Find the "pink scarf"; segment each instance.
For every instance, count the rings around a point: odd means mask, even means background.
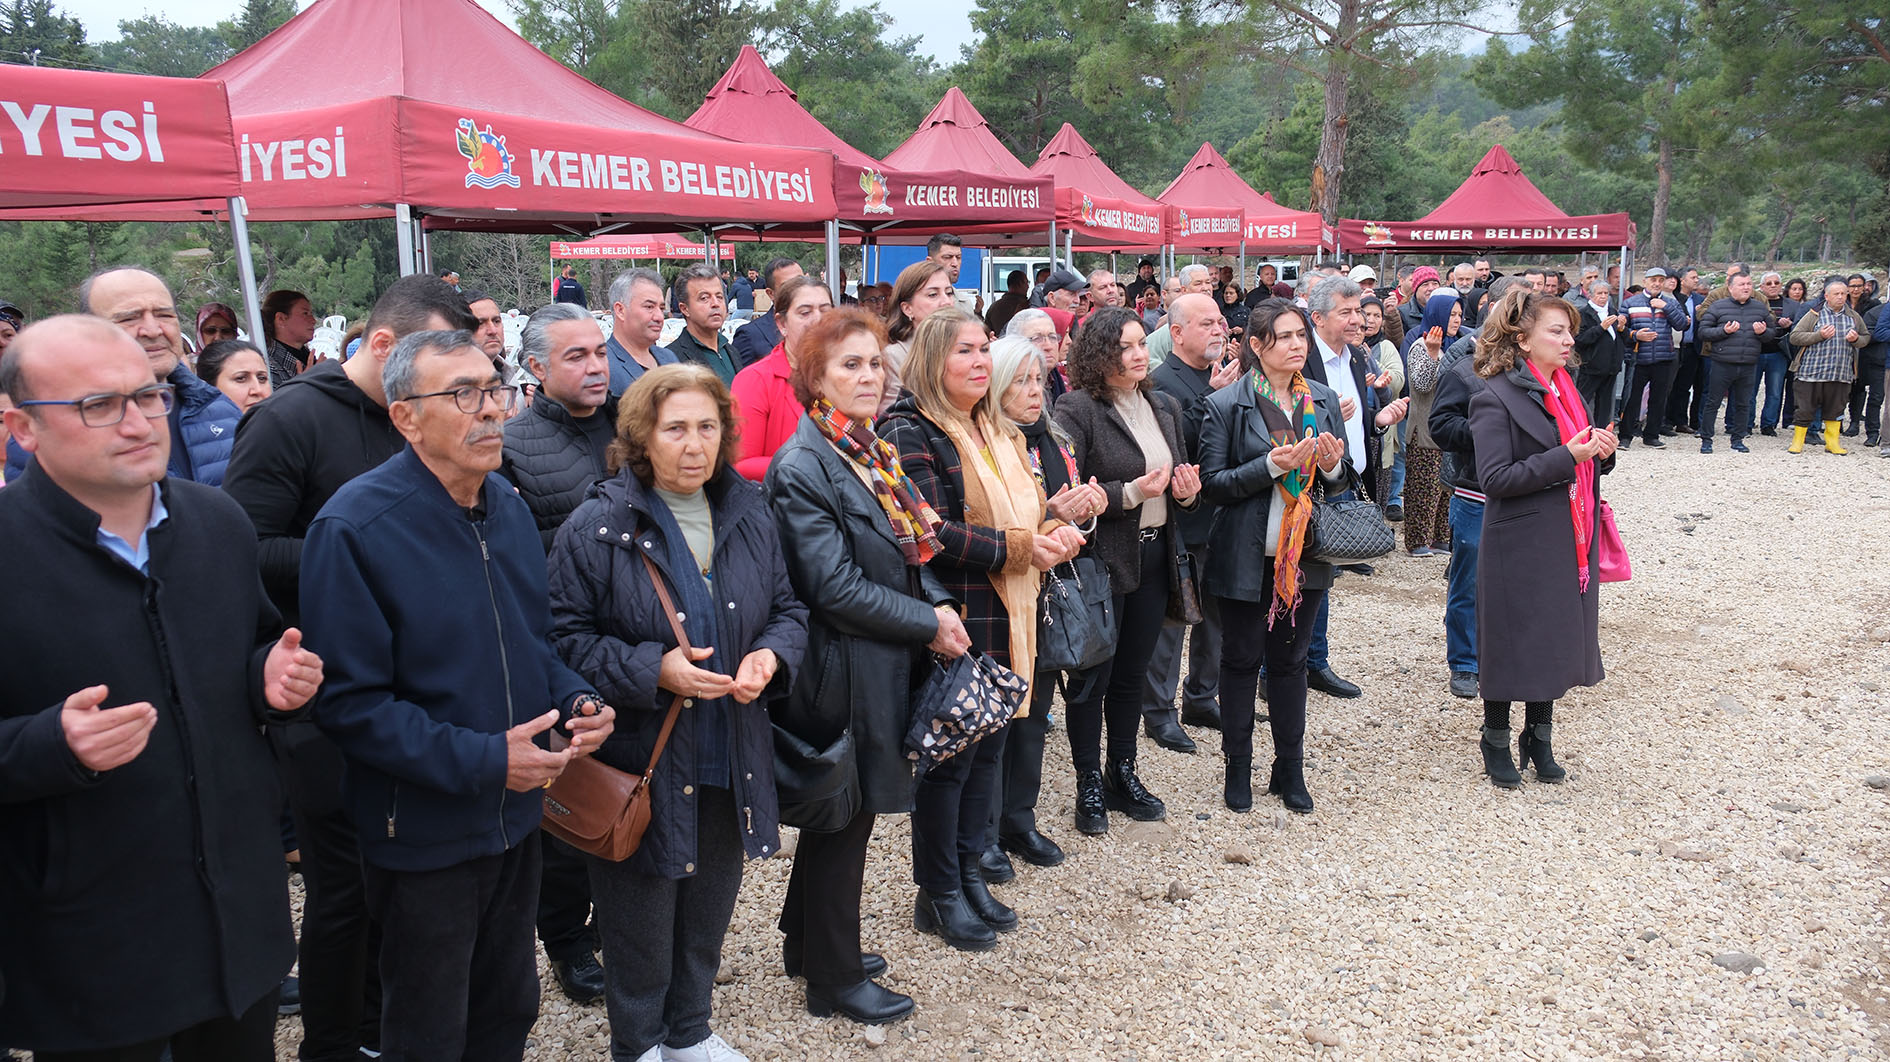
[[[1575,476],[1568,489],[1576,552],[1579,592],[1586,594],[1590,581],[1590,553],[1593,534],[1596,472],[1594,459],[1576,463]],[[1546,377],[1532,361],[1529,366],[1536,379],[1546,388],[1545,406],[1555,419],[1560,440],[1565,445],[1591,424],[1573,380],[1565,368],[1558,368],[1552,377]]]

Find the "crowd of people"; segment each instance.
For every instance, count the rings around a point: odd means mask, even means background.
[[[1500,275],[1484,260],[1397,269],[1311,265],[1292,283],[1195,264],[1121,284],[1110,270],[1014,272],[990,307],[959,286],[961,242],[942,234],[894,282],[847,295],[781,257],[737,281],[750,321],[725,337],[731,290],[713,267],[616,275],[603,330],[569,268],[508,352],[497,302],[442,275],[390,284],[335,360],[309,352],[317,321],[303,293],[271,292],[253,344],[228,305],[200,306],[189,337],[168,287],[148,269],[108,268],[80,286],[77,313],[32,322],[0,305],[0,387],[8,455],[0,528],[19,600],[60,602],[0,619],[10,657],[0,741],[0,1042],[50,1062],[268,1060],[287,987],[303,1019],[299,1058],[520,1059],[539,1009],[538,944],[564,994],[608,1013],[611,1057],[629,1062],[741,1059],[713,1022],[713,986],[747,862],[779,854],[783,824],[802,827],[779,923],[783,973],[802,979],[809,1012],[883,1024],[918,1005],[878,980],[896,960],[862,940],[861,897],[877,818],[910,815],[914,926],[954,949],[987,951],[1028,917],[992,888],[1066,859],[1057,823],[1088,837],[1169,813],[1139,770],[1144,743],[1183,755],[1218,733],[1226,808],[1250,812],[1257,779],[1293,813],[1316,809],[1306,765],[1308,696],[1362,697],[1332,666],[1329,627],[1370,564],[1325,553],[1334,512],[1401,525],[1410,556],[1448,556],[1443,624],[1449,692],[1483,702],[1477,754],[1493,786],[1564,780],[1553,750],[1555,701],[1604,677],[1597,631],[1608,519],[1600,485],[1626,449],[1692,434],[1710,454],[1721,422],[1733,451],[1789,425],[1796,454],[1814,427],[1834,455],[1846,433],[1878,446],[1890,322],[1864,274],[1791,282],[1735,264],[1716,288],[1691,269],[1650,268],[1626,289],[1616,269]],[[578,848],[540,828],[560,778],[600,766],[647,779],[648,830],[622,860]],[[1079,669],[1057,665],[1042,639],[1066,586],[1107,650]],[[1052,713],[1069,739],[1074,804],[1040,807]],[[925,740],[995,703],[1005,710],[941,752]],[[293,852],[306,894],[298,933],[291,922],[284,857]],[[678,340],[660,345],[667,303],[685,320]],[[847,782],[810,796],[813,765]]]

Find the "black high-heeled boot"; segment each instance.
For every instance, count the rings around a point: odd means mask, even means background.
[[[1522,779],[1513,759],[1509,745],[1510,732],[1507,728],[1497,729],[1486,726],[1480,729],[1480,746],[1485,773],[1496,787],[1508,789],[1520,788]]]
[[[1305,784],[1302,760],[1275,759],[1267,792],[1281,796],[1283,806],[1288,810],[1302,814],[1311,813],[1315,807]]]
[[[1135,771],[1135,761],[1130,759],[1110,762],[1103,776],[1103,795],[1105,806],[1112,810],[1123,811],[1136,821],[1162,821],[1166,815],[1165,803],[1145,789]]]
[[[1253,803],[1251,779],[1252,769],[1252,756],[1239,757],[1228,757],[1226,761],[1224,788],[1224,802],[1229,809],[1243,813],[1250,811]]]
[[[1553,758],[1551,745],[1552,723],[1537,723],[1523,727],[1518,743],[1517,756],[1517,772],[1527,768],[1531,760],[1535,760],[1537,780],[1551,784],[1560,783],[1566,779],[1567,773]]]
[[[968,870],[961,873],[962,891],[969,906],[978,917],[997,932],[1009,932],[1018,926],[1018,918],[1016,912],[998,900],[990,891],[982,876],[974,870]]]
[[[920,888],[915,903],[914,926],[917,930],[936,934],[956,949],[971,951],[989,950],[996,945],[996,931],[973,910],[962,891],[932,893]]]
[[[1075,825],[1079,832],[1088,835],[1100,835],[1108,832],[1108,818],[1103,792],[1102,775],[1100,771],[1083,771],[1078,774],[1075,802]]]

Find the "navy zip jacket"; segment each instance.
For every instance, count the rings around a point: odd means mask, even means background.
[[[324,661],[325,680],[314,719],[346,756],[345,797],[359,833],[362,858],[375,866],[397,871],[430,871],[501,853],[525,839],[540,823],[543,793],[508,791],[506,730],[557,708],[567,722],[574,700],[591,688],[552,651],[545,556],[532,515],[508,482],[490,473],[483,487],[483,517],[470,518],[410,447],[339,489],[310,525],[302,554],[301,603],[305,641]]]

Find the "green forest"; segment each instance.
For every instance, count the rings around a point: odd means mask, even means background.
[[[949,85],[959,84],[1010,148],[1028,164],[1064,121],[1072,122],[1125,180],[1154,195],[1207,139],[1254,185],[1282,203],[1339,217],[1412,218],[1431,210],[1494,142],[1504,144],[1544,193],[1570,213],[1631,212],[1643,262],[1850,262],[1880,266],[1890,258],[1890,48],[1882,14],[1826,0],[1344,0],[979,0],[970,17],[976,40],[946,66],[934,61],[877,6],[833,0],[507,0],[523,36],[603,88],[673,119],[688,117],[743,44],[755,44],[804,105],[843,138],[876,157],[899,145]],[[96,267],[145,262],[170,279],[181,305],[238,300],[227,226],[0,222],[1,295],[36,316],[69,308],[75,283]],[[230,20],[191,27],[154,14],[108,27],[86,27],[51,0],[0,0],[0,60],[191,77],[230,57],[294,15],[296,0],[248,0]],[[308,291],[319,313],[362,314],[396,270],[392,221],[255,224],[250,231],[261,286]],[[434,256],[509,305],[536,306],[548,288],[547,237],[437,234]],[[773,253],[747,246],[742,260]]]

